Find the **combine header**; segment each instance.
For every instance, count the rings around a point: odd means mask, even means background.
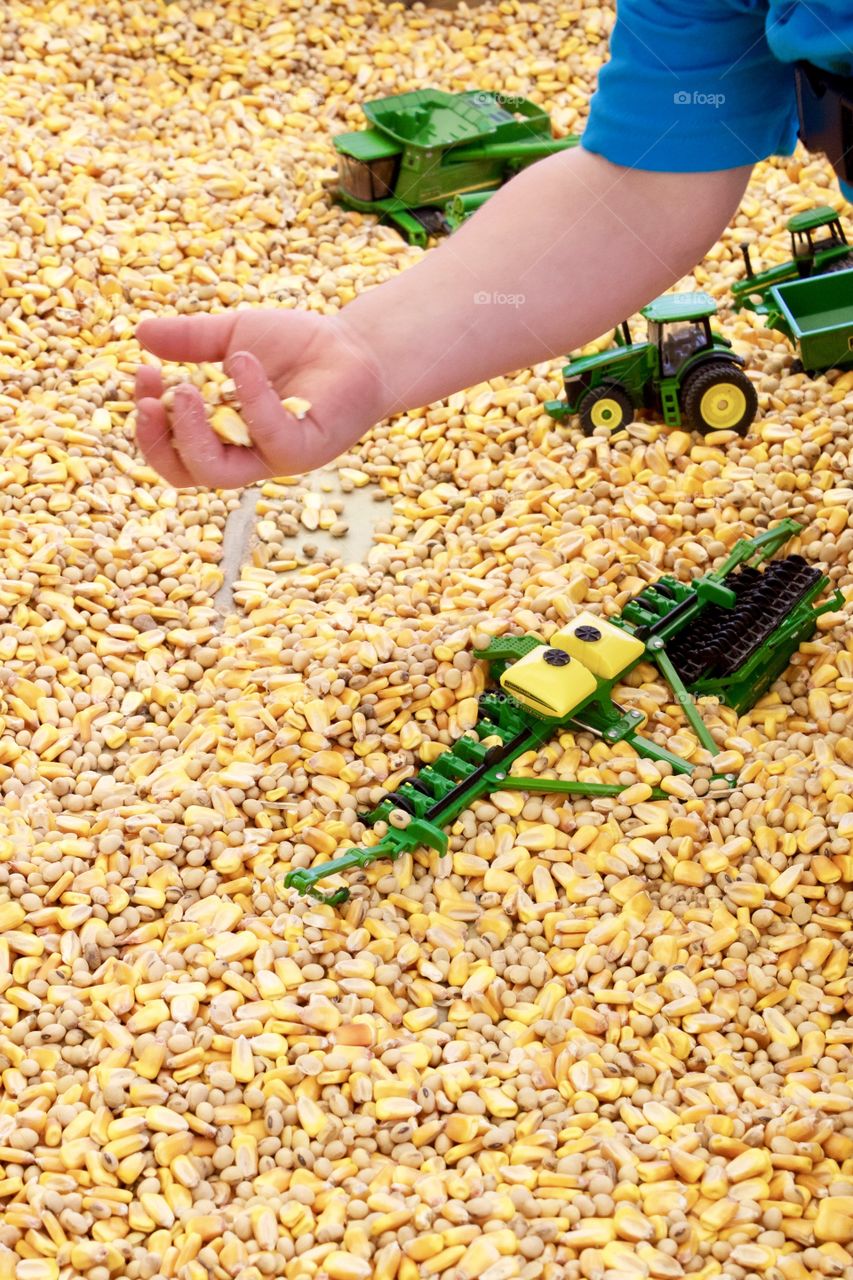
[[[512,763],[565,729],[594,735],[609,743],[625,742],[641,756],[668,763],[676,773],[691,774],[691,763],[641,734],[643,713],[622,709],[614,699],[614,686],[644,660],[656,664],[700,742],[713,756],[720,751],[696,708],[695,699],[712,696],[741,714],[750,708],[788,666],[792,653],[815,632],[817,617],[844,604],[840,592],[818,607],[814,604],[830,580],[795,554],[762,567],[801,527],[788,520],[753,539],[739,541],[721,567],[687,584],[665,576],[631,600],[619,616],[606,620],[586,610],[546,642],[532,635],[497,637],[475,655],[487,661],[496,687],[481,696],[479,723],[434,761],[389,794],[363,819],[369,824],[389,823],[386,833],[369,847],[348,849],[333,861],[288,873],[284,884],[335,906],[346,901],[350,892],[343,886],[326,895],[316,887],[320,880],[427,846],[444,855],[448,847],[447,827],[474,801],[499,789],[590,796],[617,796],[624,788],[614,784],[511,776]],[[737,780],[731,775],[721,775],[730,786]],[[664,791],[654,791],[655,799],[667,799]]]

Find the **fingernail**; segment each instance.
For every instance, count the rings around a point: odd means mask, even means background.
[[[242,373],[247,372],[250,365],[249,356],[246,352],[240,351],[232,354],[228,359],[228,367],[227,371],[230,373]]]

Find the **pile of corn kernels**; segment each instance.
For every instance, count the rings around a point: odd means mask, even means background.
[[[558,132],[580,129],[613,16],[609,5],[506,2],[453,14],[367,0],[7,2],[1,26],[3,151],[0,157],[0,1186],[0,1277],[22,1280],[304,1280],[626,1280],[674,1277],[787,1280],[850,1275],[853,1264],[853,752],[850,608],[826,615],[785,676],[749,715],[704,708],[738,786],[722,798],[709,791],[707,762],[651,667],[636,671],[622,700],[650,714],[649,733],[699,762],[694,784],[662,803],[649,800],[660,772],[624,748],[563,734],[519,769],[623,783],[619,801],[492,795],[457,820],[446,858],[427,852],[370,870],[339,912],[283,889],[285,872],[329,856],[363,833],[357,814],[472,724],[485,675],[469,654],[475,637],[513,629],[548,636],[583,606],[609,614],[664,571],[686,579],[713,566],[737,540],[790,515],[806,527],[793,546],[853,600],[853,376],[793,374],[788,345],[751,316],[720,319],[754,376],[763,413],[746,442],[637,425],[610,442],[555,425],[541,406],[560,391],[557,361],[381,424],[310,493],[306,477],[261,486],[256,537],[226,610],[217,605],[225,524],[237,498],[170,489],[134,450],[131,393],[139,315],[273,301],[329,312],[420,257],[392,231],[329,202],[333,132],[362,125],[362,101],[427,85],[520,92],[549,107]],[[788,257],[785,218],[817,202],[844,206],[823,162],[801,156],[759,166],[735,223],[689,281],[725,303],[745,238],[763,266]],[[321,497],[335,486],[377,498],[374,544],[362,565],[300,543],[318,527],[344,533],[347,503]],[[215,396],[216,370],[194,372]]]

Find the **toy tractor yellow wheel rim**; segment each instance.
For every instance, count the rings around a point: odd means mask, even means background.
[[[716,382],[703,394],[700,403],[700,414],[709,429],[718,430],[732,429],[743,419],[747,407],[745,394],[741,388],[734,383],[724,382]]]
[[[615,429],[622,425],[624,414],[623,406],[615,398],[606,397],[598,400],[590,409],[590,419],[594,427],[602,426]]]

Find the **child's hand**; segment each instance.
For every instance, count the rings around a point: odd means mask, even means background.
[[[382,382],[373,353],[339,317],[324,317],[298,310],[256,309],[213,315],[147,320],[140,324],[137,337],[144,347],[162,359],[195,363],[221,361],[236,385],[242,415],[252,440],[251,448],[222,443],[210,425],[200,393],[188,383],[176,388],[173,407],[166,408],[159,368],[141,365],[136,380],[138,442],[150,465],[176,487],[237,488],[267,477],[300,474],[326,464],[347,449],[385,413]],[[284,410],[281,400],[293,396],[307,400],[312,407],[302,420]]]

